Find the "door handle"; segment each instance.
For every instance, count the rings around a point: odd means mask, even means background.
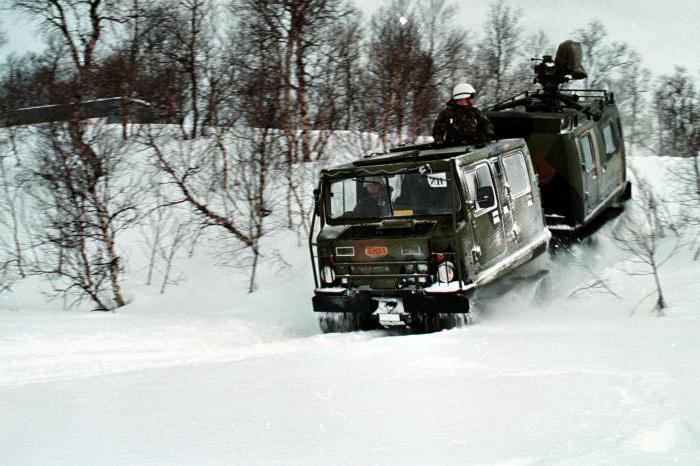
[[[480,246],[476,245],[471,249],[471,253],[473,261],[478,264],[481,254],[481,250]]]

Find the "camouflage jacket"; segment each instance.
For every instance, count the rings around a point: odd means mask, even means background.
[[[433,137],[436,144],[444,144],[451,145],[464,144],[469,145],[489,142],[495,138],[493,126],[490,120],[479,110],[472,106],[460,106],[449,100],[446,108],[441,111],[434,124],[433,131]]]

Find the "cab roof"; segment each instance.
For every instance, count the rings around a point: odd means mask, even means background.
[[[373,153],[352,162],[322,170],[321,175],[331,177],[355,173],[374,174],[384,171],[395,169],[399,170],[415,166],[428,161],[435,162],[446,167],[452,160],[460,159],[470,163],[504,153],[525,145],[525,141],[521,139],[504,139],[486,145],[468,146],[462,145],[436,148],[431,144],[426,144],[394,148],[386,153]]]

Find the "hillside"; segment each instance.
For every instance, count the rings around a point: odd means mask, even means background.
[[[696,362],[700,358],[699,261],[692,261],[692,249],[684,249],[660,270],[669,307],[662,318],[652,312],[653,297],[640,301],[654,287],[651,277],[629,275],[630,264],[609,237],[622,215],[580,244],[539,261],[531,270],[548,270],[544,278],[512,277],[485,290],[474,299],[475,325],[423,336],[381,331],[320,335],[310,304],[313,286],[306,244],[297,232],[277,230],[263,240],[268,255],[259,274],[259,290],[248,295],[246,271],[220,265],[215,235],[201,241],[192,258],[183,253],[176,261],[174,275],[182,278],[161,296],[158,285],[144,286],[146,260],[138,234],[125,244],[129,261],[126,291],[129,304],[116,312],[88,312],[89,305],[65,310],[64,301],[46,298],[47,285],[37,279],[22,281],[11,294],[0,295],[0,456],[5,464],[364,464],[623,465],[700,464],[700,371]],[[630,163],[664,195],[670,184],[660,175],[673,160],[659,158],[634,158]],[[613,294],[599,287],[583,288],[602,278]]]

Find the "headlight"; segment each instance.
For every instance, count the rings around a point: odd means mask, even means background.
[[[442,263],[438,266],[437,273],[437,278],[439,282],[444,283],[448,283],[452,281],[454,277],[454,267],[452,263],[447,261]]]
[[[426,264],[418,264],[417,267],[418,272],[421,273],[427,273],[429,269],[428,265]]]
[[[328,284],[332,284],[335,280],[335,273],[331,266],[324,266],[322,270],[321,276],[324,283]]]

